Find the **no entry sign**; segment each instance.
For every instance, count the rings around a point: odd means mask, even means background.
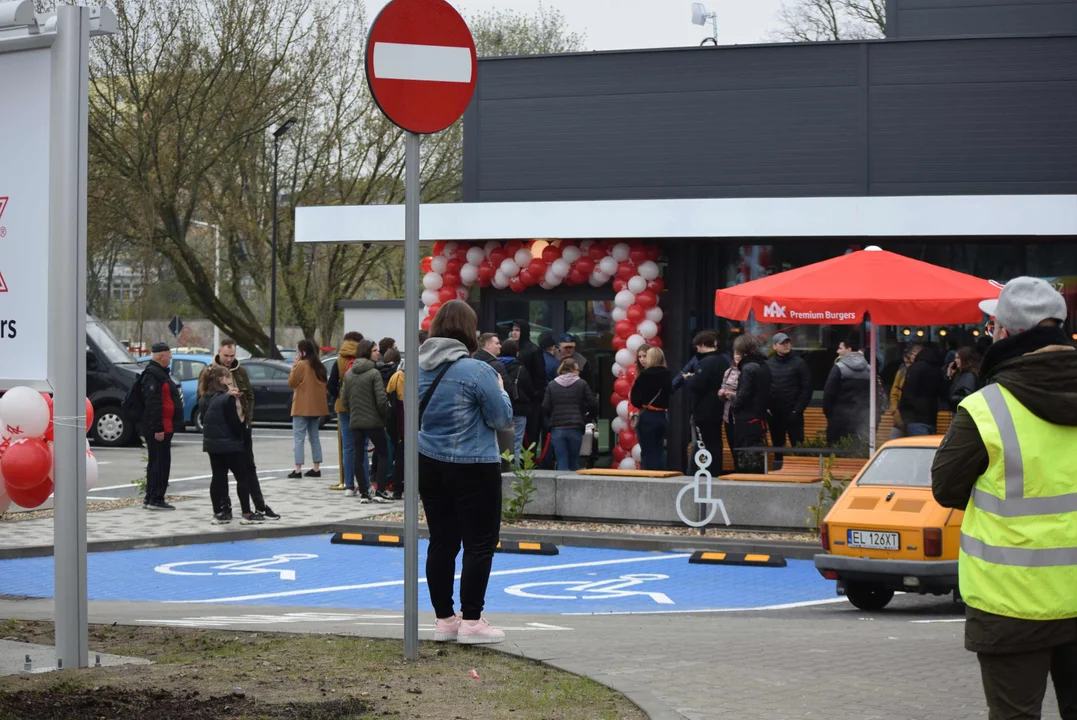
[[[450,126],[463,114],[473,95],[476,83],[476,53],[473,39],[465,21],[451,5],[443,0],[392,0],[377,16],[370,31],[366,51],[366,74],[372,94],[379,107],[392,122],[410,132],[425,134],[438,132]]]

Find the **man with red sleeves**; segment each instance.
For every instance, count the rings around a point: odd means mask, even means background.
[[[175,511],[175,507],[165,501],[171,465],[171,443],[174,432],[183,429],[184,420],[181,389],[170,376],[171,351],[166,343],[155,343],[151,348],[151,359],[139,379],[144,405],[141,427],[148,451],[148,460],[146,472],[146,492],[143,506],[145,510],[162,511]]]

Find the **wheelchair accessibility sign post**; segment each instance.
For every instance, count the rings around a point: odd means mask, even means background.
[[[281,554],[268,558],[249,560],[206,560],[175,562],[159,565],[154,568],[156,572],[169,575],[209,577],[207,576],[238,576],[268,574],[278,574],[281,581],[296,581],[296,570],[277,566],[296,561],[316,559],[319,555],[304,553],[296,554]]]
[[[731,523],[722,499],[713,496],[713,479],[709,470],[712,460],[712,455],[706,448],[698,429],[694,427],[693,434],[695,438],[697,449],[695,460],[698,469],[692,482],[684,486],[677,495],[676,508],[679,517],[687,526],[701,528],[711,523],[719,511],[727,527]],[[695,505],[708,505],[707,513],[699,512],[700,520],[689,520],[682,508],[682,500],[689,491],[693,491],[693,498]],[[701,484],[705,484],[705,491],[701,492]]]

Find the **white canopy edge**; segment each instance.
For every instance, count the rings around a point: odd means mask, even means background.
[[[834,197],[634,200],[423,204],[421,219],[421,240],[483,241],[494,240],[616,238],[704,238],[996,236],[1077,236],[1077,195]],[[296,207],[296,241],[304,243],[402,243],[404,238],[404,205]]]

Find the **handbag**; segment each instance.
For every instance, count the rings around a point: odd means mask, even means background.
[[[630,414],[628,425],[631,430],[635,431],[638,426],[640,418],[640,412]],[[647,403],[649,405],[653,403],[661,393],[661,390],[652,398],[652,400]]]

